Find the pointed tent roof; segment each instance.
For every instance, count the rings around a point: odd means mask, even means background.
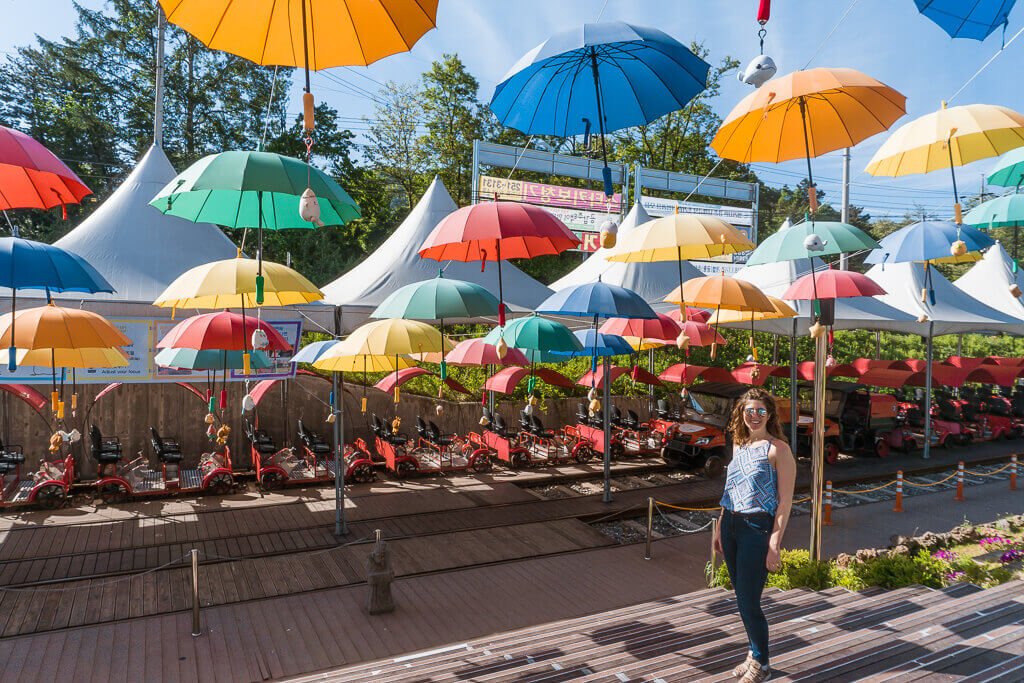
[[[635,263],[608,262],[605,255],[614,250],[598,249],[576,268],[552,284],[550,288],[556,291],[572,286],[596,282],[600,279],[604,282],[624,287],[639,293],[647,302],[658,303],[679,285],[679,267],[677,262]],[[638,201],[627,214],[620,225],[618,234],[620,239],[637,227],[652,219]],[[685,260],[682,264],[684,280],[705,276],[702,272]]]
[[[151,303],[177,277],[192,267],[211,261],[230,258],[236,254],[236,247],[215,225],[204,223],[198,224],[161,213],[149,205],[149,201],[177,175],[162,149],[154,144],[146,153],[129,176],[97,210],[54,244],[84,257],[115,287],[115,294],[74,295],[74,299],[99,299]]]
[[[992,308],[951,283],[935,268],[931,266],[931,282],[935,300],[933,305],[930,300],[922,301],[922,291],[926,289],[926,271],[923,263],[913,262],[874,265],[866,274],[889,293],[878,298],[895,308],[915,316],[926,315],[929,322],[916,324],[916,333],[927,335],[930,331],[933,336],[971,332],[1002,332],[1019,335],[1024,333],[1024,321]]]
[[[498,293],[497,264],[489,264],[482,273],[479,263],[439,262],[419,257],[418,251],[427,237],[440,220],[458,208],[439,177],[435,177],[423,196],[398,228],[371,254],[360,263],[332,282],[322,287],[326,302],[343,306],[365,308],[368,313],[393,292],[403,286],[436,277],[439,269],[443,267],[445,278],[465,280],[484,286],[493,293]],[[514,308],[531,310],[551,294],[551,290],[510,263],[504,263],[502,267],[503,287],[506,302]]]
[[[837,299],[835,329],[866,329],[899,332],[917,332],[916,316],[896,309],[874,297]],[[780,297],[793,282],[811,272],[811,259],[799,259],[744,267],[734,276],[757,286],[770,296]],[[807,334],[810,322],[811,304],[806,301],[787,301],[798,313],[797,318],[762,321],[755,323],[755,329],[786,335],[793,334],[795,320],[798,337]],[[814,259],[814,268],[819,271],[826,266],[820,259]]]
[[[976,299],[982,300],[994,309],[1011,316],[1024,319],[1024,301],[1010,291],[1015,284],[1020,290],[1024,290],[1024,271],[1013,272],[1013,261],[998,240],[995,245],[989,248],[981,259],[959,278],[953,282],[954,286]]]

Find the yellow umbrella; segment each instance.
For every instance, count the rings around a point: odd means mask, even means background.
[[[778,297],[766,296],[773,306],[773,311],[752,311],[716,310],[706,323],[716,326],[723,324],[748,322],[796,317],[799,313]]]
[[[720,157],[745,163],[756,162],[776,163],[806,157],[808,166],[809,202],[813,213],[817,205],[810,159],[840,149],[854,146],[863,140],[887,129],[905,113],[905,96],[892,88],[856,70],[844,68],[817,68],[796,72],[768,81],[738,103],[723,122],[711,144]]]
[[[326,353],[312,364],[314,368],[324,371],[335,372],[389,372],[415,366],[414,362],[406,356],[400,355],[398,357],[362,354],[358,355],[335,355]]]
[[[213,309],[256,307],[256,278],[259,271],[258,260],[239,257],[213,262],[195,267],[182,274],[166,288],[154,302],[155,306],[168,308]],[[323,299],[324,295],[313,283],[293,269],[281,264],[263,260],[262,273],[264,280],[263,306],[285,306],[309,303]]]
[[[18,365],[41,367],[84,368],[101,368],[124,367],[129,366],[129,360],[125,353],[118,347],[101,348],[48,348],[43,347],[30,350],[18,349],[16,354]]]
[[[306,130],[312,130],[313,101],[310,92],[309,71],[342,66],[365,66],[390,55],[409,50],[423,34],[436,27],[437,0],[279,0],[159,0],[169,22],[179,26],[211,48],[228,52],[262,65],[304,67],[306,76],[304,102]]]
[[[898,176],[927,173],[939,169],[949,168],[952,175],[955,203],[954,207],[956,222],[961,223],[961,212],[954,167],[997,156],[1024,145],[1024,116],[1013,110],[998,105],[974,104],[947,108],[944,101],[939,110],[906,123],[893,132],[873,156],[866,169],[869,174],[877,176]]]
[[[328,350],[317,362],[329,357],[340,356],[398,356],[418,353],[450,351],[455,347],[449,340],[445,339],[437,329],[430,325],[422,322],[395,318],[369,322],[356,329],[345,340]]]

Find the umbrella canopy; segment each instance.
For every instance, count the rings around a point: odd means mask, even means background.
[[[484,343],[496,345],[501,338],[509,347],[529,351],[554,352],[568,353],[582,351],[583,345],[564,324],[534,314],[529,316],[515,319],[506,326],[492,329],[484,338]]]
[[[206,0],[159,0],[169,21],[181,27],[212,49],[225,51],[261,65],[300,67],[305,65],[314,70],[343,66],[365,66],[390,55],[407,51],[427,32],[436,27],[437,0],[360,0],[302,0],[301,11],[294,2],[283,3],[272,0],[223,0],[213,3]]]
[[[473,318],[483,316],[496,316],[498,311],[498,299],[483,287],[477,284],[461,280],[443,278],[443,273],[439,273],[436,278],[404,286],[388,296],[370,316],[374,318],[400,318],[420,320],[442,320],[448,318]]]
[[[747,261],[748,266],[816,257],[832,256],[852,252],[877,249],[880,243],[858,228],[845,223],[826,221],[807,221],[775,232],[760,244]],[[812,235],[818,236],[821,249],[809,250],[805,242]]]
[[[777,163],[789,160],[815,157],[837,150],[854,146],[863,140],[887,129],[905,113],[905,96],[886,85],[856,70],[841,68],[816,68],[794,72],[769,81],[740,101],[724,120],[711,145],[720,157],[746,163],[753,162]]]
[[[737,311],[770,312],[775,310],[774,305],[760,289],[748,282],[720,274],[688,281],[665,297],[666,302],[680,304],[684,301],[704,308],[733,310]]]
[[[385,319],[367,323],[354,330],[343,342],[324,354],[314,366],[323,369],[323,361],[336,356],[390,356],[429,352],[448,352],[454,347],[439,331],[432,326],[418,321],[399,319]]]
[[[509,71],[496,88],[489,107],[501,123],[525,133],[566,137],[588,133],[591,122],[602,123],[606,132],[646,124],[681,108],[706,87],[709,65],[676,40],[658,29],[632,25],[622,22],[591,23],[554,35],[524,55]]]
[[[389,355],[385,356],[364,354],[349,354],[340,341],[333,347],[322,354],[312,364],[315,369],[330,372],[360,372],[364,373],[375,372],[390,372],[415,366],[411,358],[404,355]]]
[[[437,376],[436,374],[422,367],[409,367],[396,370],[385,376],[374,385],[375,388],[386,393],[393,393],[395,389],[413,378],[424,375]],[[470,395],[474,393],[469,390],[465,386],[450,377],[446,377],[442,381],[450,388],[465,395]]]
[[[126,346],[132,343],[130,339],[100,315],[85,310],[58,307],[51,303],[45,306],[27,309],[0,316],[0,346],[13,346],[23,350],[48,349],[99,349]]]
[[[163,348],[156,354],[154,361],[159,366],[179,369],[204,370],[243,369],[245,365],[242,351],[235,350],[231,351],[210,349],[172,348]],[[269,357],[262,351],[252,351],[250,357],[250,367],[256,369],[264,369],[272,367],[272,363]]]
[[[636,293],[623,287],[598,281],[565,288],[556,292],[537,307],[537,313],[543,313],[599,319],[616,317],[627,318],[657,319],[657,315],[647,302]]]
[[[688,320],[682,326],[680,332],[686,336],[688,345],[698,347],[709,346],[713,344],[726,344],[727,340],[714,328],[708,323],[698,321]],[[723,311],[718,311],[715,315],[721,315]],[[676,343],[676,339],[672,339],[670,343]],[[735,313],[731,311],[727,313]]]
[[[974,262],[981,258],[981,252],[994,244],[994,240],[979,230],[966,226],[960,226],[950,221],[922,221],[902,228],[884,237],[877,248],[865,258],[865,263],[874,264],[909,262],[954,263],[959,262]],[[966,252],[961,255],[953,255],[950,248],[957,239],[966,243]]]
[[[657,376],[664,382],[691,384],[698,379],[710,382],[734,383],[735,381],[731,373],[724,368],[695,365],[685,363],[681,363],[669,367]]]
[[[662,382],[653,374],[639,367],[630,368],[614,365],[610,365],[609,374],[613,383],[624,375],[629,376],[635,381],[653,386],[662,386]],[[605,374],[603,365],[595,371],[589,371],[577,380],[576,384],[580,386],[602,388]]]
[[[950,168],[997,156],[1024,145],[1024,116],[1006,107],[983,104],[971,104],[940,109],[904,124],[894,131],[879,148],[867,166],[866,171],[873,176],[900,176],[925,173],[940,169]]]
[[[566,352],[554,351],[556,355],[573,357],[586,356],[595,356],[600,357],[626,355],[634,353],[632,346],[621,336],[597,332],[591,328],[583,330],[578,330],[573,333],[583,348],[579,350],[575,350]]]
[[[521,367],[511,366],[502,369],[489,378],[484,385],[485,390],[506,394],[511,394],[522,379],[530,376],[534,376],[548,384],[570,389],[574,387],[572,380],[549,368],[540,367],[531,369]]]
[[[868,277],[855,271],[837,270],[831,268],[820,273],[812,273],[802,277],[791,285],[783,295],[782,299],[795,300],[833,299],[883,295],[887,293],[884,289]]]
[[[56,292],[111,293],[115,290],[94,267],[78,255],[58,247],[16,237],[0,237],[0,286],[16,289],[48,289]]]
[[[963,224],[981,229],[988,229],[1006,227],[1018,227],[1024,224],[1024,194],[1011,193],[983,202],[966,213],[963,218]]]
[[[157,344],[157,348],[187,348],[201,350],[210,349],[236,351],[247,351],[251,346],[250,338],[256,329],[260,329],[266,334],[268,341],[267,351],[287,351],[292,348],[277,329],[261,319],[228,311],[196,315],[185,319],[172,328]]]
[[[421,257],[437,260],[474,261],[500,261],[504,259],[523,258],[557,254],[580,245],[580,241],[563,222],[541,207],[509,202],[496,201],[470,205],[457,210],[440,221],[421,246],[419,253]]]
[[[290,363],[313,363],[340,341],[333,339],[308,343],[300,349],[290,358]]]
[[[711,311],[703,309],[687,306],[686,309],[686,319],[702,322],[707,322],[712,315]],[[668,311],[666,315],[674,321],[678,322],[682,322],[682,315],[679,309],[675,308]]]
[[[752,311],[716,310],[707,320],[707,325],[717,325],[735,323],[749,323],[753,321],[774,320],[792,318],[798,315],[797,311],[780,298],[766,295],[772,306],[772,311]]]
[[[738,230],[728,223],[714,216],[687,214],[671,214],[650,221],[640,226],[622,238],[606,257],[608,261],[639,262],[679,261],[694,259],[702,259],[754,249],[755,245]]]
[[[603,333],[617,335],[627,339],[633,338],[655,340],[675,340],[679,333],[681,328],[679,323],[666,314],[659,314],[654,318],[643,319],[637,318],[610,318],[600,326],[599,331]]]
[[[178,277],[154,302],[155,306],[169,308],[209,309],[236,308],[255,308],[257,304],[257,276],[261,267],[259,261],[240,257],[212,262],[192,268]],[[264,279],[262,306],[286,306],[308,303],[323,299],[323,293],[300,273],[285,265],[268,261],[262,261],[262,275]]]
[[[930,19],[952,38],[964,38],[983,41],[997,28],[1006,26],[1009,13],[1017,0],[974,0],[970,2],[962,2],[958,0],[915,0],[916,5],[921,14]]]
[[[71,169],[41,144],[18,130],[0,126],[0,210],[37,208],[48,209],[59,205],[76,204],[92,192]]]
[[[1006,153],[999,158],[987,177],[987,182],[992,185],[1004,187],[1013,187],[1021,185],[1024,180],[1024,147],[1020,147]]]
[[[483,338],[471,338],[459,342],[451,352],[447,354],[446,361],[449,365],[458,366],[511,365],[525,365],[529,363],[527,357],[520,351],[513,347],[508,348],[504,358],[499,358],[495,347]]]
[[[319,203],[322,223],[328,225],[341,225],[361,217],[360,209],[343,188],[327,174],[313,166],[294,158],[267,152],[243,151],[229,151],[204,157],[196,162],[166,185],[149,204],[164,213],[196,222],[208,222],[235,228],[245,227],[274,229],[315,228],[313,223],[303,220],[299,211],[300,197],[307,187],[313,190]]]
[[[68,348],[40,347],[31,350],[19,349],[17,353],[17,365],[40,367],[84,368],[102,368],[125,367],[129,365],[129,359],[119,347],[93,348]]]

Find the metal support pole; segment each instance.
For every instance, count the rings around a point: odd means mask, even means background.
[[[603,422],[604,436],[603,461],[604,467],[603,502],[609,503],[613,500],[610,487],[611,469],[611,431],[610,416],[611,400],[610,359],[607,355],[602,359],[604,381],[603,386]]]
[[[192,636],[196,637],[202,634],[200,619],[199,585],[198,572],[198,549],[191,549],[190,553],[191,557],[192,581]]]
[[[650,560],[652,556],[651,551],[654,507],[655,503],[653,497],[648,497],[648,508],[646,532],[645,552],[644,559],[646,560]]]
[[[790,338],[790,390],[791,394],[790,399],[790,445],[792,453],[796,455],[798,450],[797,446],[798,436],[799,401],[799,392],[797,366],[797,339],[796,335],[797,325],[797,318],[793,319],[793,333]]]
[[[650,385],[648,394],[649,398],[649,403],[648,412],[653,414],[654,409],[656,404],[655,399],[655,389],[654,385]],[[648,351],[648,370],[653,376],[655,373],[655,354],[653,348]]]
[[[843,162],[841,202],[841,222],[849,224],[849,203],[850,181],[850,149],[846,148],[843,153]],[[840,255],[839,266],[841,270],[849,270],[849,258],[848,254],[844,253]]]
[[[162,148],[163,138],[163,116],[165,44],[165,36],[166,18],[161,5],[157,2],[157,34],[155,76],[154,128],[154,145]]]
[[[876,329],[875,334],[875,359],[878,360],[880,359],[881,342],[881,331]]]
[[[924,442],[923,459],[930,459],[930,454],[932,427],[931,409],[932,399],[931,395],[933,378],[932,367],[933,345],[933,322],[929,322],[929,328],[926,346],[926,381],[924,401],[925,401],[923,412],[925,420]]]
[[[809,551],[811,559],[817,561],[821,559],[821,529],[823,516],[822,499],[824,464],[824,423],[826,388],[825,384],[826,378],[825,360],[827,355],[827,335],[822,334],[815,341],[814,417],[812,447],[812,476],[811,495],[812,499],[811,522],[811,533]]]

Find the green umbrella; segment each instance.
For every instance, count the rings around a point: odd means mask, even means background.
[[[1018,242],[1019,227],[1024,223],[1024,194],[1013,193],[994,198],[983,203],[970,210],[963,218],[963,224],[982,229],[1012,227],[1014,240],[1013,245],[1013,271],[1017,272]],[[1021,166],[1024,171],[1024,160]]]
[[[244,369],[243,351],[229,351],[209,349],[200,350],[185,348],[166,348],[161,350],[156,355],[154,360],[158,366],[179,369],[203,370]],[[274,365],[264,351],[256,350],[250,354],[250,367],[257,369],[267,369]]]
[[[807,221],[790,227],[781,229],[767,238],[753,251],[747,262],[748,266],[836,255],[879,248],[879,243],[859,228],[845,223],[822,221]],[[820,248],[810,248],[804,243],[810,235],[816,235],[820,241]]]
[[[455,279],[445,279],[440,272],[436,278],[410,284],[400,288],[387,297],[370,316],[374,318],[400,318],[418,320],[437,320],[442,321],[446,318],[473,318],[483,316],[497,316],[498,299],[483,287],[474,283]]]
[[[484,339],[485,343],[497,345],[501,338],[508,346],[525,351],[572,353],[583,350],[583,346],[570,329],[560,323],[532,314],[532,315],[516,319],[503,328],[499,327],[493,329]]]
[[[987,178],[988,184],[1004,187],[1011,187],[1020,186],[1024,180],[1024,146],[1010,151],[1001,156]]]

